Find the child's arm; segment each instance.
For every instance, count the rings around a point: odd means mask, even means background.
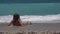
[[[22,25],[23,26],[24,25],[20,19],[21,26]]]
[[[22,22],[20,18],[19,20],[20,23],[23,27],[24,24]]]
[[[9,26],[13,23],[12,20],[8,26]]]

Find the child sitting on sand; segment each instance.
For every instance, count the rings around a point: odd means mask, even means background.
[[[22,26],[23,25],[21,20],[19,14],[14,14],[13,16],[13,20],[11,22],[8,26],[11,26],[9,25],[13,24],[13,26]]]

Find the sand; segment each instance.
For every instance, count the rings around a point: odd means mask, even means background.
[[[38,24],[40,25],[36,24],[29,25],[21,26],[6,26],[9,24],[0,24],[0,34],[48,34],[59,33],[60,31],[60,29],[59,24],[60,26],[59,22],[58,24]]]

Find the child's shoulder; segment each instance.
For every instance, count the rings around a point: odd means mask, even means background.
[[[14,20],[11,20],[11,22],[14,22]]]

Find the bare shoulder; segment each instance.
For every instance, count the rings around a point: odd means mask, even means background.
[[[10,26],[13,22],[12,20],[8,26]]]

